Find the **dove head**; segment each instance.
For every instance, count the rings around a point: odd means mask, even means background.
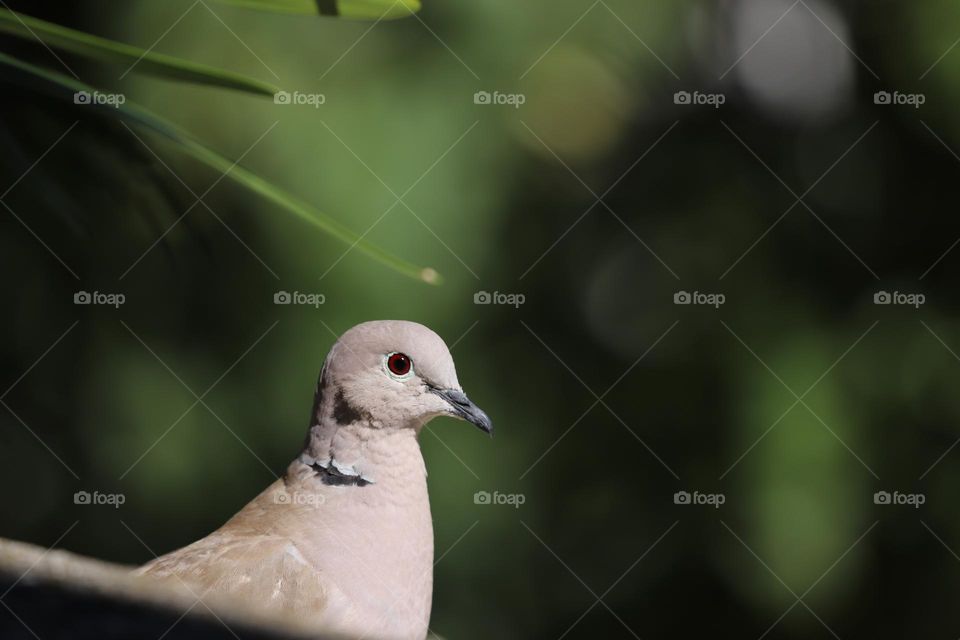
[[[332,348],[325,362],[318,387],[313,420],[331,420],[341,426],[360,423],[375,428],[411,428],[417,430],[433,417],[447,415],[471,422],[486,433],[492,433],[492,424],[488,416],[465,395],[458,381],[453,359],[446,345],[438,335],[423,325],[406,321],[374,321],[360,324],[345,332]]]

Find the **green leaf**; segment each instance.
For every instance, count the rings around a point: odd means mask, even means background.
[[[136,104],[126,100],[100,103],[88,100],[79,107],[135,124],[159,134],[176,144],[178,148],[247,189],[263,197],[308,223],[402,274],[429,284],[441,284],[442,278],[434,269],[415,265],[397,257],[366,241],[343,224],[318,210],[311,205],[279,188],[260,176],[211,149],[173,123]],[[36,66],[0,52],[0,73],[19,83],[57,98],[76,103],[78,94],[85,93],[92,95],[97,91],[90,86],[59,73]]]
[[[72,29],[5,9],[0,9],[0,32],[28,40],[38,40],[50,47],[106,62],[124,65],[136,71],[174,79],[244,91],[262,95],[274,95],[279,89],[268,83],[231,72],[170,56],[144,50],[135,46],[115,41]]]
[[[257,10],[306,15],[318,15],[337,16],[350,19],[365,20],[395,19],[409,16],[419,11],[421,6],[420,0],[217,0],[218,2]]]

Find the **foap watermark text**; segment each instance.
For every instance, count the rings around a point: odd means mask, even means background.
[[[97,491],[90,492],[81,490],[75,493],[73,497],[74,504],[79,505],[92,505],[99,506],[104,505],[118,508],[125,503],[127,497],[122,493],[104,493]]]
[[[517,509],[525,503],[526,499],[524,494],[520,493],[510,494],[497,491],[490,492],[486,491],[479,491],[474,494],[473,499],[475,505],[506,505],[511,506]]]
[[[321,293],[312,293],[295,291],[291,292],[285,291],[276,291],[273,298],[274,304],[281,305],[300,305],[311,306],[318,308],[325,303],[325,295]]]
[[[717,509],[727,501],[724,493],[703,493],[699,491],[687,492],[689,491],[679,491],[673,494],[674,505],[683,505],[710,506]]]
[[[924,493],[905,493],[897,491],[890,492],[881,490],[874,493],[873,500],[875,505],[885,505],[910,506],[917,509],[927,501]]]
[[[679,91],[674,94],[673,100],[675,105],[703,105],[718,108],[726,102],[726,96],[722,93],[705,93],[697,91],[690,92],[686,91]]]
[[[492,292],[484,291],[479,291],[474,294],[474,304],[481,305],[503,305],[512,306],[517,308],[525,303],[525,295],[520,293],[505,293],[496,291]]]
[[[74,92],[74,104],[81,105],[109,106],[114,108],[118,108],[126,102],[126,98],[124,94],[120,93],[105,93],[97,91],[90,92],[86,91]]]
[[[911,106],[917,109],[926,102],[925,94],[919,93],[902,93],[898,91],[889,92],[887,91],[879,91],[874,94],[874,103],[877,105],[904,105]]]
[[[474,104],[481,105],[502,105],[511,106],[517,109],[526,102],[526,98],[525,94],[519,93],[502,93],[498,91],[489,92],[487,91],[479,91],[475,93],[473,98]]]
[[[305,506],[317,508],[325,503],[325,496],[314,492],[305,492],[296,491],[292,492],[279,492],[274,495],[274,503],[281,504],[299,506]]]
[[[73,301],[75,305],[98,305],[111,306],[118,308],[125,303],[126,299],[124,293],[110,293],[95,291],[91,292],[83,291],[74,292]]]
[[[721,293],[708,293],[696,291],[693,292],[681,291],[674,293],[673,300],[676,305],[700,305],[711,306],[718,308],[725,303],[725,295]]]
[[[925,303],[925,295],[921,293],[908,293],[896,291],[891,292],[885,291],[876,291],[873,296],[874,304],[881,305],[900,305],[911,306],[918,308]]]
[[[274,94],[274,103],[280,105],[306,105],[311,106],[317,109],[326,102],[325,94],[319,93],[306,93],[298,91],[291,92],[283,91],[279,91]]]

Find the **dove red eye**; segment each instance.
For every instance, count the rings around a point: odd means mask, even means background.
[[[387,365],[390,372],[398,376],[405,376],[411,371],[412,363],[411,359],[406,355],[402,353],[393,353],[388,356],[387,361]]]

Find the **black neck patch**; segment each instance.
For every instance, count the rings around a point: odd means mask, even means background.
[[[326,393],[327,386],[326,363],[325,363],[319,375],[316,386],[314,399],[309,420],[308,426],[313,426],[319,418],[319,410],[323,399]]]
[[[316,473],[316,475],[324,484],[332,486],[358,486],[362,487],[370,484],[370,482],[360,476],[356,476],[343,474],[336,470],[332,463],[326,468],[317,463],[315,463],[310,466]]]
[[[343,425],[350,424],[359,421],[361,417],[361,412],[346,399],[342,388],[338,388],[335,395],[333,412],[334,418],[338,424]]]

